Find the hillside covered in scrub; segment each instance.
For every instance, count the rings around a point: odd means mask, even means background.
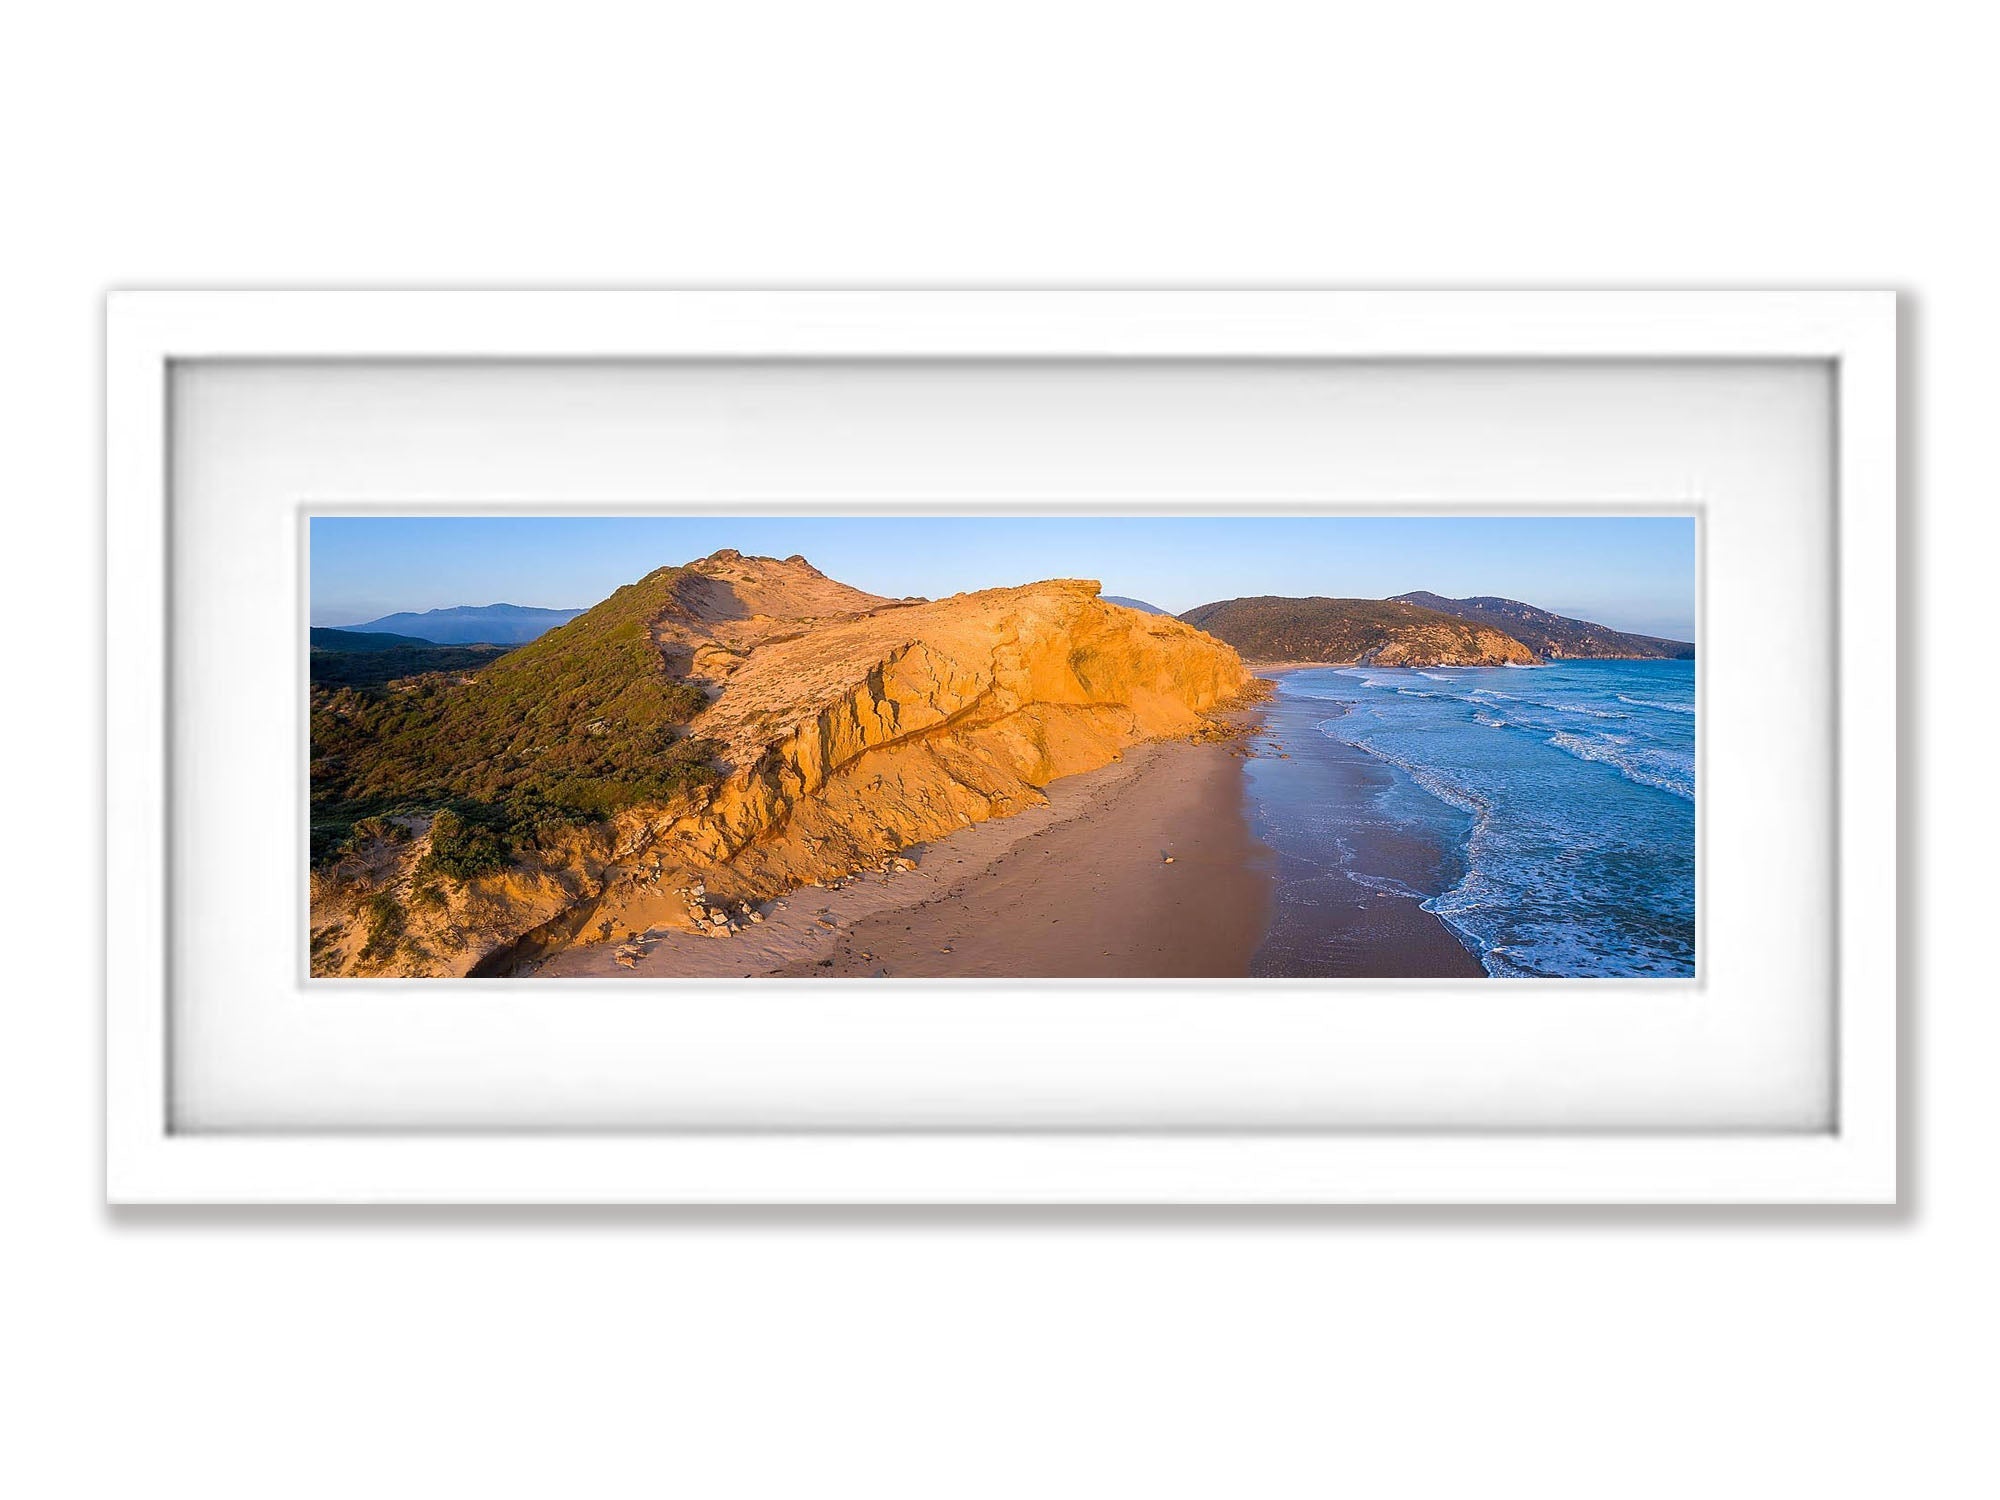
[[[1422,591],[1395,596],[1397,600],[1505,632],[1547,659],[1693,659],[1695,651],[1694,643],[1619,631],[1590,621],[1565,616],[1515,600],[1487,595],[1453,599]]]
[[[442,645],[387,633],[371,634],[314,627],[310,632],[309,681],[314,688],[347,687],[385,689],[399,680],[434,673],[464,674],[483,668],[512,648],[500,645]]]
[[[682,728],[709,700],[699,688],[666,669],[651,633],[653,622],[670,606],[681,570],[664,567],[617,591],[596,608],[473,672],[435,670],[370,687],[325,681],[316,662],[312,692],[310,781],[314,858],[320,862],[345,850],[358,820],[450,806],[461,818],[510,839],[594,821],[630,804],[667,798],[713,778],[710,748]]]
[[[1540,659],[1527,646],[1503,631],[1401,601],[1312,597],[1255,596],[1203,604],[1178,618],[1221,639],[1254,663],[1301,662],[1413,667],[1527,665]]]

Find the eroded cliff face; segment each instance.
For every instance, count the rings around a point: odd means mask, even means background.
[[[1189,627],[1100,602],[1095,583],[1058,581],[910,606],[847,621],[760,648],[747,657],[695,731],[723,742],[731,773],[706,807],[659,830],[664,850],[689,868],[713,869],[725,892],[761,895],[1027,804],[1054,778],[1095,767],[1139,739],[1198,730],[1210,710],[1245,687],[1247,676],[1235,652]]]
[[[1209,733],[1212,714],[1253,684],[1235,650],[1183,622],[1103,602],[1095,582],[1059,580],[932,601],[879,599],[825,579],[801,559],[778,561],[721,553],[690,568],[693,579],[653,627],[662,654],[715,695],[689,731],[722,744],[722,781],[669,805],[631,808],[603,827],[522,854],[514,869],[426,890],[417,874],[427,836],[417,825],[405,846],[375,852],[376,867],[315,881],[314,909],[315,939],[315,973],[459,973],[500,971],[571,941],[613,941],[650,928],[708,926],[717,912],[741,912],[807,882],[833,879],[969,825],[1039,804],[1050,781],[1102,765],[1141,739]],[[366,930],[385,892],[401,903],[405,932],[393,957],[366,958]]]

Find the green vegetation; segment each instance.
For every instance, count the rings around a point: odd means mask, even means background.
[[[501,869],[511,860],[511,852],[504,837],[488,824],[470,821],[458,811],[447,808],[437,814],[431,828],[431,847],[418,866],[418,877],[434,872],[458,880],[466,880]]]
[[[328,627],[309,627],[309,645],[314,652],[380,652],[403,648],[432,648],[438,643],[422,638],[385,632],[353,631]]]
[[[1508,633],[1539,654],[1551,658],[1694,659],[1694,643],[1617,631],[1593,622],[1567,617],[1517,601],[1492,595],[1453,599],[1421,591],[1395,596],[1399,600]]]
[[[1385,665],[1475,664],[1491,661],[1533,662],[1533,654],[1507,634],[1401,601],[1310,597],[1257,596],[1202,605],[1178,617],[1233,646],[1248,659],[1262,661],[1380,662]]]
[[[311,827],[311,861],[315,868],[379,839],[397,845],[408,842],[412,835],[408,826],[389,818],[378,816],[352,816],[331,820],[322,820],[316,815]]]
[[[661,801],[716,780],[713,743],[686,736],[683,726],[707,704],[702,691],[671,673],[651,637],[651,625],[672,600],[679,569],[662,568],[623,588],[586,614],[496,659],[470,679],[441,671],[363,686],[316,681],[311,691],[312,856],[318,864],[354,846],[361,819],[399,811],[451,813],[426,862],[431,873],[463,879],[501,867],[515,846],[546,828],[589,823],[630,805]]]
[[[393,954],[406,929],[407,915],[401,903],[389,892],[381,892],[369,897],[362,905],[361,913],[367,929],[367,939],[359,955],[365,961],[380,962]]]
[[[361,688],[383,688],[397,680],[434,672],[464,674],[482,669],[512,648],[501,646],[438,646],[420,643],[413,645],[395,645],[378,649],[314,649],[309,656],[310,682],[315,688],[345,686]],[[348,633],[314,631],[314,635]],[[393,642],[405,638],[383,637]],[[367,639],[358,633],[352,639]]]

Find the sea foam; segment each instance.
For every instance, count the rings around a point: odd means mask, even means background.
[[[1412,673],[1306,671],[1282,682],[1287,696],[1326,697],[1337,684],[1345,712],[1319,722],[1320,732],[1364,751],[1394,770],[1405,790],[1382,794],[1381,815],[1411,822],[1413,834],[1460,849],[1460,877],[1424,902],[1494,976],[1691,977],[1695,967],[1694,838],[1696,715],[1680,698],[1693,696],[1693,662],[1555,662],[1539,670],[1530,693],[1507,691],[1528,679],[1500,677],[1500,668],[1422,674],[1428,693],[1411,685]]]

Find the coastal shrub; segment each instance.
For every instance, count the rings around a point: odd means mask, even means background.
[[[353,826],[350,842],[357,849],[370,841],[383,840],[395,845],[407,843],[412,836],[407,826],[388,818],[377,816],[361,818]]]
[[[511,852],[502,836],[488,824],[469,820],[456,811],[445,809],[436,815],[431,828],[431,847],[419,863],[418,876],[436,874],[464,881],[504,868],[510,861]]]
[[[394,845],[406,844],[412,836],[408,826],[385,817],[371,815],[356,817],[314,818],[309,827],[309,857],[313,870],[323,869],[350,855],[360,851],[373,841],[384,840]]]
[[[379,892],[362,902],[361,913],[368,936],[359,956],[365,961],[378,962],[386,959],[393,954],[407,927],[407,915],[401,903],[390,892]]]
[[[311,822],[309,830],[309,854],[311,866],[314,870],[324,869],[345,853],[352,830],[352,821],[338,819]]]

